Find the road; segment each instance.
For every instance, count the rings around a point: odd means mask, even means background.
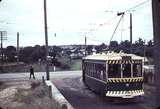
[[[28,80],[30,75],[30,73],[28,72],[24,72],[26,73],[10,73],[0,74],[0,80]],[[65,78],[70,77],[74,77],[81,76],[81,71],[59,71],[55,72],[50,72],[50,77],[51,79],[56,78],[60,78],[67,77]],[[35,75],[36,79],[40,80],[41,78],[42,80],[42,76],[46,77],[46,73],[44,72],[35,72]]]
[[[82,81],[81,75],[81,71],[68,71],[62,72],[58,71],[60,72],[50,72],[50,77],[52,81],[64,96],[73,106],[76,109],[145,109],[141,107],[145,105],[143,101],[139,102],[139,100],[134,100],[134,102],[120,102],[116,103],[110,100],[106,99],[105,99],[94,93],[86,87],[85,86]],[[0,80],[28,80],[29,78],[29,73],[11,73],[7,74],[0,74]],[[36,79],[42,79],[42,76],[46,76],[44,72],[37,72],[39,73],[35,73]]]
[[[94,93],[90,90],[83,84],[81,76],[77,75],[77,77],[69,77],[59,78],[61,79],[57,78],[52,80],[53,82],[60,91],[65,97],[73,106],[76,109],[143,109],[141,105],[141,102],[134,100],[129,102],[125,101],[119,101],[117,102],[109,100],[105,98],[100,97],[100,95]]]

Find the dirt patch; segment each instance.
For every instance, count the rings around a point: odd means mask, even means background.
[[[44,89],[43,84],[38,81],[4,81],[6,82],[2,81],[4,82],[0,82],[1,86],[0,84],[0,109],[54,109],[54,106],[52,101],[48,96],[48,94],[46,90]]]

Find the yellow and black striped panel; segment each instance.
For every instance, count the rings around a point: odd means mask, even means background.
[[[121,94],[119,95],[128,94],[133,94],[140,93],[144,93],[144,91],[142,90],[132,90],[128,91],[107,91],[106,95],[114,95],[118,94],[116,95]]]
[[[122,83],[135,82],[143,82],[143,77],[139,77],[137,78],[108,78],[107,83]]]
[[[134,64],[142,63],[142,61],[140,60],[109,60],[108,59],[107,64],[127,64],[136,63]]]

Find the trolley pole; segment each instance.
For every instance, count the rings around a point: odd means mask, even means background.
[[[130,53],[132,53],[132,13],[130,13]]]
[[[45,59],[46,63],[46,79],[49,80],[50,79],[49,70],[48,55],[49,57],[48,48],[48,36],[47,23],[47,11],[46,6],[47,8],[46,0],[44,0],[44,19],[45,33],[45,42],[46,46],[45,53],[45,57],[46,61]]]
[[[154,40],[154,55],[155,75],[154,74],[155,80],[156,90],[155,90],[156,92],[154,93],[155,99],[155,107],[152,108],[159,109],[160,107],[160,0],[152,0],[152,6],[153,20],[153,24]]]

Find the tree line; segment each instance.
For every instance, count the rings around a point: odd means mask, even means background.
[[[109,45],[107,45],[103,43],[101,45],[95,46],[96,51],[97,53],[102,52],[104,51],[102,50],[106,50],[118,52],[123,51],[125,53],[130,53],[131,50],[129,49],[132,49],[132,53],[140,56],[145,56],[151,58],[153,58],[153,50],[154,44],[152,40],[150,40],[146,43],[145,41],[140,38],[136,41],[131,45],[129,40],[122,41],[119,43],[116,41],[111,41]],[[86,47],[88,54],[91,54],[92,52],[93,46],[90,45]]]
[[[2,61],[9,62],[15,62],[17,61],[17,57],[19,57],[19,61],[21,62],[28,63],[32,63],[40,61],[43,62],[45,59],[45,46],[44,46],[37,45],[33,47],[31,46],[21,48],[23,47],[21,47],[19,51],[19,56],[16,55],[18,55],[17,52],[16,47],[12,46],[7,46],[3,51],[4,56],[4,60]],[[97,46],[91,45],[87,45],[87,46],[86,50],[88,54],[92,54],[93,50],[93,48],[95,49],[97,53],[101,52],[105,50],[109,50],[117,52],[123,51],[125,53],[130,53],[130,46],[131,46],[129,41],[127,40],[126,40],[119,43],[116,41],[111,41],[109,46],[103,43],[100,45],[95,45]],[[144,55],[151,58],[153,57],[153,50],[154,44],[152,40],[148,41],[145,45],[145,42],[140,38],[132,44],[132,53],[140,56],[144,56]],[[61,57],[62,50],[63,51],[64,51],[61,47],[57,46],[50,46],[49,49],[49,56],[53,59],[50,61],[54,63],[57,62],[58,62],[56,57]],[[68,53],[67,52],[66,50],[66,56]],[[55,63],[58,64],[60,64],[59,63]]]

